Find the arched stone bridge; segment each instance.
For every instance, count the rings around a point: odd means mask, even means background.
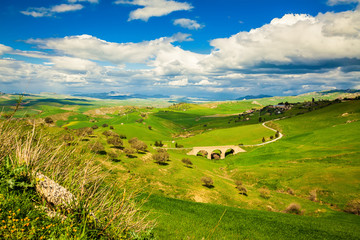
[[[226,146],[215,146],[197,147],[193,147],[191,151],[186,154],[189,155],[194,155],[196,156],[199,152],[203,150],[207,152],[207,158],[210,159],[212,158],[212,153],[213,155],[214,151],[219,150],[220,152],[220,159],[224,159],[225,158],[225,154],[228,150],[232,150],[234,155],[235,154],[242,152],[246,152],[245,150],[236,145],[228,145]]]

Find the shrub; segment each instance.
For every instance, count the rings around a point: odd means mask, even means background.
[[[126,148],[123,150],[127,157],[128,156],[129,157],[130,156],[136,152],[136,150],[132,148]]]
[[[315,190],[317,189],[313,190],[309,192],[309,200],[316,202],[317,200],[317,190]]]
[[[104,123],[102,126],[103,128],[108,127],[108,124]]]
[[[131,144],[139,140],[137,139],[139,138],[134,137],[130,139],[127,141]]]
[[[149,125],[148,128],[150,130],[152,130],[152,126]]]
[[[246,187],[242,185],[239,185],[235,187],[239,190],[239,192],[240,194],[246,196],[248,196],[247,192],[248,192]]]
[[[110,129],[113,130],[115,128],[112,126],[110,126]]]
[[[287,191],[287,193],[291,195],[295,195],[295,191],[291,188],[288,188]]]
[[[187,167],[191,167],[192,164],[193,166],[193,164],[189,158],[183,158],[182,160],[182,164],[183,162]]]
[[[278,130],[275,134],[275,138],[277,138],[281,135],[280,134]]]
[[[63,140],[66,142],[70,142],[74,140],[74,137],[70,134],[66,134],[63,136]]]
[[[270,136],[271,141],[273,138],[274,140],[274,136]]]
[[[76,132],[77,136],[82,137],[90,135],[94,134],[93,133],[93,129],[89,127],[83,127],[85,128],[80,128],[76,130]]]
[[[53,119],[49,117],[46,117],[45,120],[46,123],[50,124],[54,123]]]
[[[183,148],[184,146],[177,143],[175,143],[175,148]]]
[[[118,158],[118,154],[114,153],[116,152],[110,151],[112,152],[108,152],[108,156],[112,159],[117,159]]]
[[[131,143],[131,147],[137,150],[137,152],[141,151],[145,151],[147,149],[147,145],[142,141],[138,140],[136,141]]]
[[[102,133],[102,134],[108,137],[111,136],[118,136],[118,134],[110,130],[107,130]]]
[[[345,212],[353,214],[360,215],[360,199],[356,199],[354,200],[353,200],[347,203],[347,204],[344,210]]]
[[[157,153],[152,155],[153,160],[155,160],[155,162],[161,165],[165,165],[167,161],[168,161],[170,156],[169,155],[166,150],[162,149],[158,149]]]
[[[301,210],[301,206],[297,203],[293,203],[289,204],[287,208],[283,211],[286,213],[294,214],[299,215],[300,215],[304,212]]]
[[[122,139],[127,139],[126,135],[122,134],[121,134],[118,136]]]
[[[264,136],[262,139],[262,142],[265,142],[266,141]]]
[[[203,181],[203,186],[210,188],[214,187],[213,185],[213,181],[211,177],[209,177],[205,176],[201,178],[202,183]]]
[[[116,147],[120,147],[123,146],[123,142],[120,138],[119,136],[112,136],[114,137],[109,137],[111,138],[107,139],[107,143],[110,144],[111,144]]]
[[[90,148],[91,151],[97,153],[99,153],[105,150],[103,145],[99,142],[98,141],[91,143],[89,148]]]
[[[157,147],[162,147],[164,144],[163,145],[162,141],[155,141],[154,145]]]
[[[94,125],[90,128],[95,129],[93,130],[100,128],[96,125]]]
[[[270,190],[265,188],[261,188],[260,190],[259,188],[260,196],[261,197],[265,199],[269,199],[271,197],[270,192]]]

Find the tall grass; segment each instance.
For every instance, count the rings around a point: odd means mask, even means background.
[[[21,173],[32,182],[36,182],[36,174],[40,173],[50,178],[70,191],[74,197],[70,205],[59,207],[48,204],[46,205],[55,212],[60,208],[77,217],[85,229],[88,223],[92,222],[96,227],[96,233],[94,238],[118,239],[120,237],[135,238],[140,236],[152,228],[154,221],[147,221],[147,214],[140,211],[143,202],[137,202],[134,200],[137,194],[136,190],[131,191],[124,189],[113,182],[109,182],[107,174],[103,172],[99,166],[94,163],[92,155],[86,151],[82,151],[75,146],[69,146],[63,143],[59,140],[43,133],[40,128],[30,121],[15,119],[11,116],[4,120],[0,120],[0,164],[8,163],[12,169],[24,169]]]

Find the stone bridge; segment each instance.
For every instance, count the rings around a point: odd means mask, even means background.
[[[213,146],[197,147],[193,147],[191,151],[186,154],[189,155],[195,155],[195,156],[202,150],[206,151],[207,153],[207,158],[210,159],[212,158],[212,154],[217,150],[220,151],[220,159],[224,159],[225,158],[225,154],[228,150],[232,150],[233,152],[231,153],[236,154],[242,152],[246,152],[245,150],[236,145],[229,145],[227,146]]]

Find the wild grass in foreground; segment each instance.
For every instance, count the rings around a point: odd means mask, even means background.
[[[51,138],[43,134],[32,125],[26,122],[10,118],[0,122],[0,235],[7,239],[112,239],[131,238],[135,239],[152,237],[149,229],[154,225],[152,221],[146,221],[147,214],[139,210],[142,203],[134,201],[135,191],[129,192],[112,183],[105,183],[107,177],[93,161],[91,156],[77,148],[58,143],[56,139]],[[36,187],[40,180],[36,177],[36,173],[40,173],[50,178],[70,191],[70,201],[59,200],[64,204],[54,205],[46,195],[39,196]]]

